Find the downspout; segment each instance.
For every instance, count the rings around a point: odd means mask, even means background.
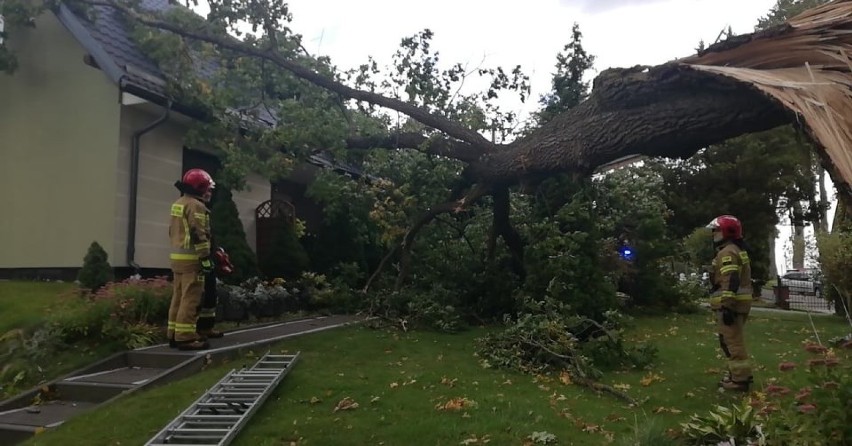
[[[138,181],[139,171],[140,140],[143,135],[151,131],[169,118],[171,105],[171,101],[168,101],[163,115],[145,127],[133,133],[131,140],[129,206],[129,211],[127,233],[127,248],[126,252],[128,265],[134,268],[135,272],[138,274],[141,267],[135,261],[135,252],[137,209]]]

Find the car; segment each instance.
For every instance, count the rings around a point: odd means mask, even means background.
[[[812,269],[796,269],[789,270],[780,278],[779,285],[788,287],[791,294],[796,294],[811,295],[818,297],[822,297],[822,288],[821,275],[818,270]]]

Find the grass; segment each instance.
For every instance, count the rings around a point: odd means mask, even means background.
[[[421,332],[399,333],[356,327],[333,330],[288,340],[270,348],[274,352],[302,352],[299,363],[241,433],[234,445],[372,445],[423,444],[438,445],[479,444],[486,438],[493,444],[520,444],[534,432],[554,434],[561,444],[594,445],[605,443],[605,437],[620,439],[645,435],[645,426],[652,426],[658,433],[687,419],[691,413],[704,412],[714,404],[727,404],[739,397],[717,392],[716,383],[724,367],[710,315],[704,314],[641,318],[630,332],[630,339],[653,341],[661,352],[653,369],[610,373],[606,381],[643,401],[638,407],[629,407],[616,400],[559,380],[558,376],[538,377],[481,368],[475,353],[475,340],[490,329],[477,328],[455,335]],[[247,356],[233,363],[214,366],[188,379],[129,396],[109,406],[73,419],[58,428],[35,437],[27,444],[38,445],[79,444],[84,438],[86,445],[143,444],[232,368],[253,363],[255,357]],[[800,343],[813,337],[806,315],[755,311],[748,323],[747,342],[756,363],[756,385],[760,387],[779,374],[778,362],[806,358]],[[816,317],[821,340],[849,332],[840,318]],[[438,410],[457,397],[476,403],[457,410]],[[334,411],[345,397],[358,402],[358,408]]]
[[[44,317],[45,311],[60,300],[62,295],[75,289],[75,285],[71,283],[46,282],[0,281],[0,335],[15,328],[31,329],[40,324]]]

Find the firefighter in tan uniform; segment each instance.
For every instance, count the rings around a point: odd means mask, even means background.
[[[744,340],[744,326],[748,318],[752,304],[751,267],[747,246],[743,239],[742,225],[737,218],[729,215],[724,215],[716,218],[707,225],[708,229],[712,230],[714,245],[717,251],[712,266],[711,282],[713,286],[711,292],[711,308],[717,313],[718,327],[718,335],[721,349],[727,358],[728,371],[727,376],[718,384],[726,390],[747,391],[753,379],[751,366]]]
[[[169,309],[168,334],[171,345],[183,350],[201,350],[209,347],[207,340],[195,331],[204,288],[205,278],[213,269],[213,263],[211,259],[209,211],[204,203],[210,200],[215,183],[210,175],[202,169],[191,169],[185,173],[181,181],[175,184],[183,194],[171,207],[171,215],[169,233],[171,244],[170,264],[174,277],[172,301]]]

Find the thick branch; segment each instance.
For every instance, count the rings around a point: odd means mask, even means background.
[[[453,137],[485,150],[490,150],[497,147],[481,135],[457,122],[432,113],[420,107],[378,94],[349,87],[337,81],[272,52],[266,51],[230,37],[217,34],[212,29],[190,29],[148,16],[110,0],[71,0],[77,3],[114,8],[129,18],[143,25],[195,40],[212,44],[219,48],[270,61],[290,73],[313,84],[351,99],[366,102],[398,111],[425,125],[439,130]]]
[[[653,156],[686,157],[707,146],[742,134],[766,130],[789,122],[791,117],[782,108],[760,93],[742,83],[719,76],[694,71],[685,66],[669,64],[645,70],[607,70],[596,79],[593,94],[582,104],[559,115],[527,137],[512,144],[508,149],[490,154],[469,167],[477,181],[517,181],[525,177],[545,175],[561,172],[591,173],[595,167],[628,155],[641,154]]]
[[[497,187],[492,195],[494,199],[493,218],[493,227],[494,235],[502,237],[510,251],[512,258],[512,268],[522,281],[525,280],[526,275],[524,265],[524,243],[520,235],[511,224],[510,219],[510,199],[509,192],[507,187]]]
[[[468,143],[437,136],[427,137],[419,133],[411,132],[404,132],[387,135],[353,136],[347,139],[346,144],[347,149],[364,150],[378,148],[404,148],[421,150],[429,154],[448,157],[465,162],[473,162],[486,152]]]

